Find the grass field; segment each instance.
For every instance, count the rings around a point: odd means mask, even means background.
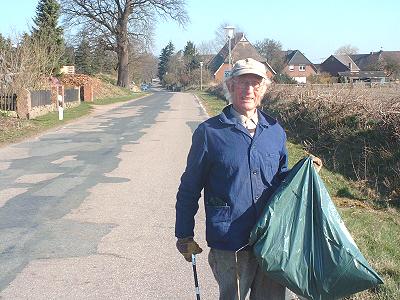
[[[356,184],[348,180],[341,175],[333,172],[323,167],[320,174],[347,227],[359,248],[374,269],[383,277],[385,284],[373,290],[365,291],[357,294],[348,299],[366,299],[389,300],[400,299],[400,212],[393,208],[379,209],[372,204],[373,202],[360,190],[358,190]],[[211,117],[218,114],[227,103],[214,96],[210,95],[206,92],[195,92]],[[307,155],[300,145],[289,141],[287,145],[289,153],[289,165],[291,166],[306,155]]]

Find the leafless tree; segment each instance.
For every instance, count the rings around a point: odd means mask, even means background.
[[[225,32],[224,28],[233,24],[229,24],[226,22],[222,22],[217,28],[214,33],[215,33],[214,45],[216,52],[219,52],[221,49],[226,43],[228,39],[225,33]],[[242,32],[243,32],[241,28],[237,25],[233,25],[235,28],[235,33]]]
[[[125,87],[129,85],[129,44],[136,41],[140,41],[143,43],[151,43],[153,28],[158,16],[165,18],[171,18],[184,26],[188,21],[188,17],[185,8],[185,0],[81,0],[61,0],[62,9],[65,25],[83,27],[94,37],[102,42],[107,49],[116,52],[118,57],[118,76],[117,85]]]
[[[44,89],[49,88],[49,78],[60,60],[62,54],[58,51],[58,46],[50,41],[46,38],[37,37],[33,38],[26,34],[22,35],[16,35],[0,48],[0,93],[17,95],[17,104],[20,111],[26,111],[28,103],[22,100],[27,96],[28,91],[39,89]],[[27,116],[18,112],[20,118],[26,118]]]
[[[284,66],[284,56],[281,42],[266,38],[265,39],[261,41],[257,41],[254,45],[255,47],[262,56],[266,58],[267,61],[277,73],[279,73],[283,70]]]
[[[208,55],[215,54],[221,49],[216,50],[215,47],[214,42],[212,41],[201,41],[197,47],[197,51],[198,49],[199,54],[204,55]]]
[[[157,75],[158,59],[153,54],[147,53],[134,53],[134,59],[132,60],[133,68],[130,69],[132,78],[135,80],[136,84],[140,82],[151,82]]]
[[[335,55],[348,55],[357,54],[359,50],[358,48],[349,44],[342,46],[338,48],[335,52]]]
[[[10,43],[0,50],[0,89],[6,89],[18,94],[23,90],[30,89],[37,89],[42,87],[44,82],[46,82],[45,78],[51,76],[53,70],[59,61],[61,54],[55,50],[56,45],[50,43],[48,39],[32,38],[27,35],[21,36],[15,35]]]

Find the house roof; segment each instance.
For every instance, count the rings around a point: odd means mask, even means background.
[[[334,58],[349,69],[349,65],[351,62],[351,71],[356,72],[365,71],[383,71],[384,65],[381,63],[390,59],[400,64],[400,51],[382,51],[373,52],[366,54],[337,55],[332,55],[324,61],[321,65],[323,69],[322,71],[326,71],[332,73],[329,66],[329,62]]]
[[[321,72],[322,72],[321,64],[313,64],[315,68],[318,73]]]
[[[356,71],[360,71],[360,69],[357,65],[352,59],[349,55],[333,55],[336,59],[348,68],[350,69],[349,65],[350,66],[351,64],[351,70]]]
[[[231,53],[233,62],[242,59],[248,58],[252,58],[265,64],[270,69],[272,73],[276,74],[276,73],[263,56],[261,56],[255,48],[247,39],[243,33],[236,33],[234,37],[231,41]],[[229,42],[227,41],[226,43],[214,58],[209,62],[208,67],[213,73],[217,72],[221,65],[229,62]]]
[[[373,65],[377,66],[380,61],[390,59],[395,61],[399,63],[400,65],[400,51],[381,51],[383,50],[376,52],[372,52],[368,54],[358,54],[350,55],[350,56],[358,66],[361,70],[370,70]]]
[[[298,50],[288,50],[287,52],[286,50],[285,62],[286,60],[287,64],[294,65],[311,65],[312,63]]]
[[[308,65],[314,68],[315,71],[317,71],[317,69],[313,63],[308,59],[305,56],[301,51],[297,50],[286,50],[288,51],[283,51],[282,53],[284,60],[287,65]]]
[[[398,63],[400,64],[400,51],[381,51],[381,54],[384,59],[388,59],[389,58],[394,60]]]
[[[360,70],[369,70],[371,65],[372,65],[377,63],[379,59],[379,55],[376,53],[371,52],[370,54],[357,54],[349,55],[357,65],[358,66]]]
[[[199,55],[199,60],[203,62],[206,65],[208,65],[215,55],[216,54],[203,54]]]
[[[343,72],[338,72],[338,75],[341,76],[349,77],[364,78],[382,78],[386,77],[386,75],[384,71],[364,71],[354,72],[347,71]]]

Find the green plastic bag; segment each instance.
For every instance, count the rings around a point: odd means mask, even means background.
[[[371,267],[363,256],[350,235],[339,215],[322,181],[313,166],[311,158],[307,157],[297,163],[292,169],[290,173],[270,199],[263,212],[261,217],[251,232],[249,244],[253,246],[253,250],[262,269],[272,278],[297,294],[308,299],[338,299],[383,283],[383,281]]]

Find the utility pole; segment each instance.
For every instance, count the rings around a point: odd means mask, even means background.
[[[203,82],[202,81],[202,74],[203,62],[200,62],[200,90],[202,91]]]
[[[235,27],[233,26],[227,26],[223,29],[225,29],[225,33],[228,38],[228,42],[229,52],[228,56],[229,68],[232,69],[232,63],[231,46],[231,40],[234,36],[234,31]]]

